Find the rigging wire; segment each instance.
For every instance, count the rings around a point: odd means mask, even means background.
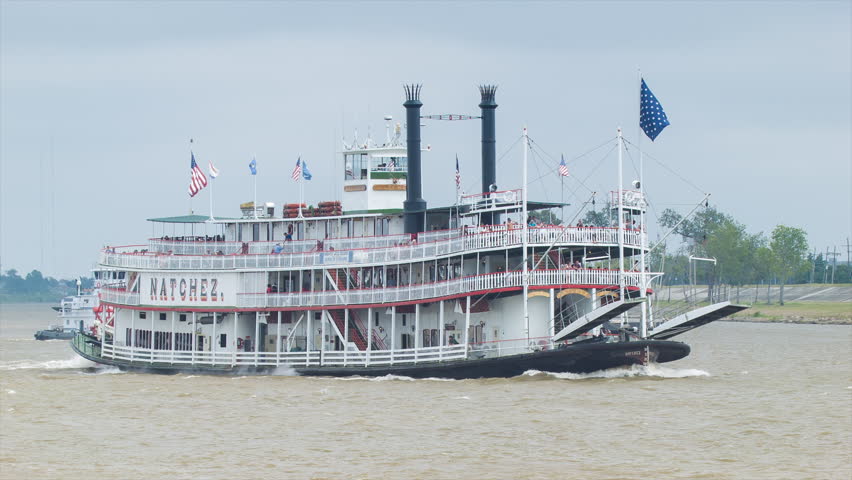
[[[682,181],[693,188],[697,191],[702,194],[706,194],[706,191],[702,189],[684,177],[679,174],[674,170],[652,155],[651,155],[646,152],[643,155],[653,160],[662,167],[674,175]],[[629,144],[635,146],[635,145],[625,139],[624,141]]]

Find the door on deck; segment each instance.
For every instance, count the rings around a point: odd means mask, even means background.
[[[258,340],[261,347],[259,350],[262,351],[267,351],[266,339],[268,330],[268,325],[265,323],[261,323],[259,326],[259,336]]]

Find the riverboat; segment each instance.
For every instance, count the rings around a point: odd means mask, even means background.
[[[47,329],[37,331],[34,335],[35,340],[68,340],[73,338],[77,332],[82,331],[92,333],[90,329],[94,326],[95,316],[94,310],[99,307],[98,293],[94,292],[83,293],[81,286],[81,281],[77,279],[77,294],[65,297],[60,301],[60,305],[52,307],[58,313],[57,317],[58,323],[51,326]]]
[[[104,247],[98,262],[101,303],[95,334],[79,333],[71,346],[86,359],[126,369],[159,372],[182,372],[387,376],[467,378],[516,376],[530,370],[578,373],[629,365],[676,361],[690,354],[688,345],[667,338],[740,309],[726,302],[704,307],[706,311],[655,321],[649,307],[650,279],[661,275],[644,269],[647,237],[643,221],[638,229],[625,227],[645,213],[644,191],[619,188],[611,194],[614,213],[621,219],[615,227],[546,226],[532,220],[540,211],[564,207],[562,203],[527,200],[526,158],[528,138],[524,129],[523,187],[513,190],[498,190],[495,146],[496,86],[480,86],[482,135],[482,193],[458,195],[455,204],[429,208],[422,195],[421,156],[431,150],[420,146],[420,85],[406,86],[406,127],[388,122],[385,142],[358,140],[344,144],[341,199],[309,207],[301,201],[284,205],[243,203],[240,218],[215,218],[199,215],[153,218],[155,236],[142,245]],[[625,261],[641,257],[643,269],[625,269]],[[641,310],[639,326],[631,329],[628,314]],[[603,268],[599,259],[617,263],[619,268]],[[299,167],[293,177],[305,181]]]

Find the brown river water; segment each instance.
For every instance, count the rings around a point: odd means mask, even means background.
[[[768,324],[717,322],[681,336],[693,348],[691,357],[669,364],[577,375],[530,372],[517,378],[455,381],[398,378],[334,379],[287,376],[237,377],[122,373],[75,357],[66,341],[35,342],[31,334],[52,322],[54,313],[48,305],[0,305],[0,479],[265,479],[269,478],[446,479],[604,478],[609,479],[852,479],[852,326]]]

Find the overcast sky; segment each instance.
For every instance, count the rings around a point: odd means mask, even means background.
[[[686,212],[708,192],[713,205],[747,225],[751,232],[768,232],[778,223],[806,229],[812,248],[844,247],[852,227],[852,183],[850,2],[587,2],[546,3],[164,2],[23,2],[0,0],[0,184],[2,188],[0,269],[39,270],[54,276],[87,275],[101,246],[142,243],[152,232],[148,217],[209,212],[207,189],[189,205],[189,138],[202,167],[211,159],[220,171],[215,194],[217,215],[238,216],[238,203],[252,200],[252,181],[247,164],[255,155],[258,163],[258,200],[285,203],[299,199],[290,175],[298,155],[307,160],[315,179],[305,186],[308,202],[339,198],[341,182],[340,138],[370,132],[375,140],[384,139],[383,114],[403,118],[404,82],[422,82],[423,113],[478,114],[478,83],[498,83],[497,138],[499,188],[520,187],[522,151],[516,143],[525,124],[537,147],[530,164],[532,199],[559,201],[562,195],[555,169],[560,153],[570,160],[564,195],[571,216],[592,191],[607,192],[616,187],[616,157],[609,145],[577,160],[573,159],[613,139],[620,125],[627,139],[637,144],[638,68],[664,107],[672,124],[652,143],[644,137],[646,186],[656,214],[666,207]],[[452,203],[455,154],[459,156],[464,189],[478,191],[480,167],[479,122],[427,122],[421,137],[433,150],[425,155],[424,196],[431,207]],[[625,180],[635,179],[639,156],[633,148],[625,158]]]

